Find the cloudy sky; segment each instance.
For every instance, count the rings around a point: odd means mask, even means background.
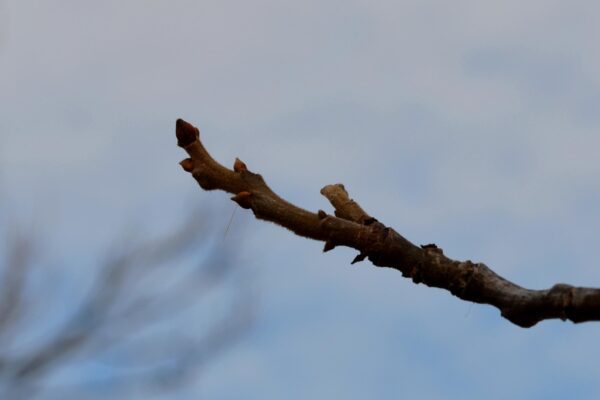
[[[115,231],[141,221],[151,230],[174,224],[192,203],[217,208],[224,230],[234,207],[223,193],[204,193],[176,164],[186,155],[174,145],[174,120],[181,116],[200,127],[204,143],[216,159],[229,166],[237,155],[268,180],[271,187],[289,200],[308,209],[330,209],[318,190],[326,184],[341,182],[366,210],[417,244],[435,242],[452,258],[482,261],[502,275],[526,287],[544,288],[558,282],[600,287],[600,268],[595,257],[600,197],[600,52],[598,48],[600,4],[593,1],[369,1],[361,0],[251,1],[133,0],[77,1],[5,0],[0,3],[0,209],[25,221],[40,220],[56,244],[53,250],[83,257],[109,243]],[[528,330],[514,327],[490,307],[463,303],[444,291],[415,285],[397,272],[377,269],[366,263],[348,266],[355,253],[344,248],[322,255],[321,244],[295,237],[238,209],[230,230],[250,232],[239,247],[243,259],[258,272],[261,301],[260,315],[250,335],[211,366],[183,395],[215,399],[320,398],[525,399],[599,398],[599,325],[548,321]]]

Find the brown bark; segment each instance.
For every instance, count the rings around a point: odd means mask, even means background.
[[[348,246],[360,251],[352,263],[358,262],[367,258],[376,266],[396,269],[414,282],[448,290],[454,295],[467,301],[495,306],[506,319],[521,327],[530,327],[543,320],[552,319],[570,320],[576,323],[600,319],[600,289],[557,284],[547,290],[532,290],[521,287],[501,277],[484,264],[467,261],[457,261],[447,258],[435,244],[416,246],[395,231],[370,216],[354,201],[350,199],[343,185],[339,184],[325,186],[320,192],[331,202],[335,210],[335,217],[321,210],[315,213],[300,208],[281,198],[268,187],[261,175],[249,171],[244,163],[236,159],[232,170],[217,163],[206,150],[200,141],[198,129],[180,119],[176,122],[176,133],[179,145],[191,156],[181,162],[182,167],[192,175],[204,190],[221,190],[234,194],[232,199],[245,209],[251,209],[257,218],[273,222],[284,227],[301,236],[325,242],[323,251],[328,251],[338,246]]]

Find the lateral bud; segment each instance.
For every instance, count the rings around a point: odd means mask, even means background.
[[[235,195],[235,196],[231,197],[231,200],[235,201],[239,206],[245,209],[250,209],[251,207],[251,193],[247,191],[242,191]]]
[[[236,158],[233,167],[234,171],[237,172],[247,171],[247,167],[245,163],[243,162],[238,158]]]
[[[190,158],[186,158],[188,159],[185,159],[180,162],[181,167],[187,172],[192,172],[194,168],[194,163],[192,159]]]
[[[367,254],[362,252],[355,257],[351,263],[352,264],[354,264],[363,261],[367,256]]]
[[[176,136],[178,140],[178,146],[185,147],[189,145],[198,139],[199,139],[199,130],[195,127],[182,119],[177,119],[176,124]]]
[[[323,252],[327,252],[332,250],[337,246],[331,241],[327,240],[325,243],[323,250]]]
[[[318,210],[318,213],[317,214],[319,219],[322,220],[326,218],[327,216],[326,212],[322,210]]]

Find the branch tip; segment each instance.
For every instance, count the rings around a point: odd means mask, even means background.
[[[189,145],[195,141],[199,139],[199,130],[195,127],[182,119],[177,119],[176,124],[176,136],[178,140],[178,146],[185,147]]]

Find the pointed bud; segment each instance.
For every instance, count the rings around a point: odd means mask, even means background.
[[[188,158],[181,161],[180,164],[183,169],[188,172],[192,172],[194,168],[194,163],[192,159],[190,158]]]
[[[327,242],[326,240],[323,250],[323,252],[327,252],[334,249],[336,246],[333,242],[328,240]]]
[[[318,210],[318,218],[321,219],[321,220],[326,218],[327,216],[326,212],[322,210]]]
[[[179,118],[176,122],[176,136],[178,140],[178,146],[185,147],[189,145],[195,141],[199,138],[199,130],[195,127],[189,123]]]
[[[354,264],[363,261],[367,256],[367,254],[362,252],[355,257],[351,263],[352,264]]]
[[[235,201],[241,207],[245,209],[250,209],[251,207],[251,193],[247,191],[242,191],[235,195],[235,196],[231,197],[231,200]]]
[[[234,171],[237,172],[247,171],[247,167],[245,163],[243,162],[238,158],[236,158],[233,167]]]

